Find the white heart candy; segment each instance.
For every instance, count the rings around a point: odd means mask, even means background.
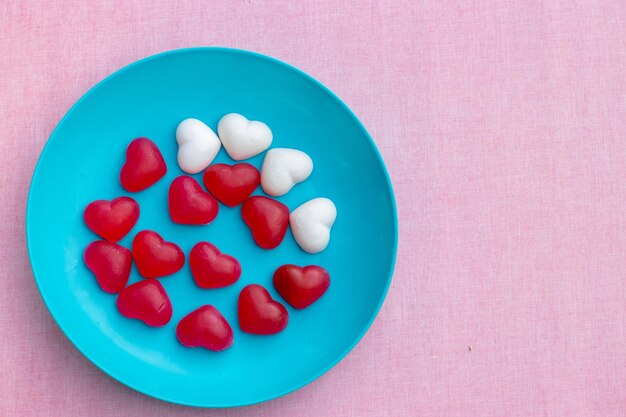
[[[315,198],[303,204],[290,213],[290,226],[294,237],[299,246],[306,252],[311,253],[318,253],[326,248],[330,239],[330,230],[335,221],[337,213],[334,203],[329,198]]]
[[[205,124],[201,121],[193,118],[189,118],[182,121],[178,126],[176,130],[176,138],[179,148],[177,157],[180,168],[186,173],[193,174],[200,172],[206,168],[213,160],[221,148],[221,142],[215,133]]]
[[[284,148],[275,148],[268,151],[264,159],[261,170],[261,185],[265,193],[272,196],[280,196],[285,194],[295,185],[305,180],[311,175],[313,168],[313,163],[310,157],[305,153],[299,150]]]
[[[222,117],[218,124],[218,135],[225,149],[231,158],[237,161],[247,159],[260,153],[267,149],[271,144],[273,137],[271,129],[264,123],[257,121],[250,121],[245,117],[239,114],[231,113]]]

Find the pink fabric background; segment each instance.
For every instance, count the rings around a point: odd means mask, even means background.
[[[1,1],[0,8],[0,153],[2,199],[0,215],[0,415],[129,416],[489,416],[626,416],[626,5],[625,1],[498,1],[494,0],[341,2],[171,1]],[[127,389],[95,368],[64,337],[45,308],[34,284],[25,247],[24,214],[30,177],[43,144],[63,114],[92,85],[115,70],[142,57],[170,49],[201,45],[221,45],[253,50],[283,59],[316,77],[342,97],[369,129],[388,164],[398,200],[400,240],[396,271],[389,295],[376,322],[358,347],[333,370],[301,391],[271,402],[242,409],[214,411],[197,410],[163,403]]]

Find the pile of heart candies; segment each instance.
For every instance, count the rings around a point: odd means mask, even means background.
[[[233,160],[240,161],[264,152],[272,143],[272,132],[265,123],[247,120],[243,115],[232,113],[223,117],[218,124],[218,136],[206,124],[196,119],[186,119],[179,124],[175,134],[178,145],[178,164],[188,175],[204,171],[203,181],[208,193],[192,176],[180,175],[170,184],[168,203],[170,218],[176,224],[203,225],[211,223],[217,216],[220,202],[230,207],[241,205],[242,219],[251,231],[252,237],[261,248],[272,249],[281,244],[289,225],[299,246],[309,254],[326,249],[337,210],[330,199],[316,198],[305,203],[290,213],[288,207],[272,198],[251,195],[260,184],[265,193],[272,196],[284,195],[296,184],[308,178],[314,166],[308,154],[295,149],[275,148],[267,152],[260,172],[248,163],[210,165],[222,146]],[[178,272],[185,264],[185,254],[175,243],[167,242],[155,231],[143,230],[136,234],[132,243],[132,251],[115,243],[129,233],[139,219],[140,207],[133,198],[122,196],[109,201],[99,200],[89,203],[84,212],[84,220],[88,228],[102,238],[89,244],[84,253],[84,260],[104,292],[118,294],[117,307],[122,316],[143,321],[147,326],[158,327],[166,325],[172,318],[172,304],[164,288],[157,279]],[[265,288],[255,283],[241,289],[238,301],[238,319],[241,330],[250,334],[269,335],[281,332],[288,324],[288,312],[281,303],[273,299]],[[214,306],[204,305],[186,315],[177,325],[176,334],[181,344],[187,347],[201,347],[214,351],[224,350],[234,343],[232,327]],[[306,308],[322,296],[330,286],[330,276],[323,267],[312,265],[303,267],[289,264],[278,267],[273,276],[274,288],[295,309]],[[121,185],[129,192],[139,192],[151,186],[166,174],[167,166],[157,146],[149,138],[137,138],[129,144],[120,176]],[[196,244],[189,253],[189,263],[192,276],[198,287],[205,289],[220,288],[234,284],[242,274],[240,263],[233,257],[222,253],[215,245],[204,241]],[[143,280],[127,286],[133,259]]]

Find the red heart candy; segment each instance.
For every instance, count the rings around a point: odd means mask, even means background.
[[[233,257],[222,253],[213,245],[207,242],[198,242],[192,249],[189,256],[189,262],[192,275],[197,285],[202,288],[221,288],[232,284],[238,280],[241,274],[241,267],[239,262]]]
[[[181,344],[187,347],[203,347],[209,350],[216,351],[220,351],[224,350],[232,345],[234,338],[232,329],[228,322],[216,308],[210,305],[205,305],[193,311],[183,318],[178,324],[176,330],[177,337]]]
[[[192,177],[183,175],[176,178],[172,183],[169,190],[169,210],[172,220],[176,223],[181,224],[202,225],[207,224],[214,220],[218,213],[219,204],[213,196],[202,189],[199,183]]]
[[[170,300],[161,283],[156,280],[142,280],[123,289],[119,294],[117,298],[117,307],[121,314],[126,317],[141,320],[146,324],[153,327],[159,327],[163,326],[169,322],[172,316],[172,305]]]
[[[247,163],[240,163],[232,166],[224,164],[219,164],[211,165],[204,173],[203,180],[206,187],[216,198],[229,207],[233,207],[243,202],[256,189],[260,182],[260,175],[258,170],[253,166]]]
[[[84,261],[87,266],[95,276],[98,283],[103,290],[108,293],[116,293],[122,290],[126,285],[128,281],[132,263],[132,255],[129,250],[115,243],[107,241],[94,241],[87,246],[84,253]]]
[[[118,241],[124,237],[134,226],[138,219],[140,211],[139,206],[135,200],[129,197],[120,197],[110,201],[104,200],[98,200],[91,203],[85,208],[84,215],[84,220],[89,229],[104,239],[112,241]]]
[[[162,155],[156,145],[149,138],[137,138],[132,141],[127,148],[126,157],[126,161],[120,173],[120,180],[123,187],[130,192],[137,192],[145,189],[154,184],[165,175],[168,170]]]
[[[262,196],[255,196],[247,199],[243,203],[241,212],[243,220],[251,230],[254,240],[261,248],[268,249],[272,249],[278,246],[282,241],[286,233],[289,220],[289,210],[287,206],[275,200]]]
[[[238,310],[239,324],[242,331],[253,334],[268,335],[277,333],[281,331],[287,326],[288,320],[288,313],[285,307],[277,301],[273,300],[267,290],[261,286],[256,284],[252,284],[243,288],[239,296],[238,305]]]
[[[274,286],[278,293],[293,307],[298,309],[302,309],[309,306],[323,295],[330,285],[330,277],[328,272],[324,269],[318,266],[311,265],[302,267],[290,264],[280,266],[273,275],[273,280]]]
[[[139,272],[143,277],[150,278],[156,278],[173,274],[183,267],[185,260],[184,252],[174,243],[164,241],[162,237],[154,231],[145,230],[138,233],[133,240],[132,249],[133,256]]]

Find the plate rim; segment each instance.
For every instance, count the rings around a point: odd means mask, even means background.
[[[287,395],[313,382],[333,368],[346,357],[363,338],[378,315],[388,293],[395,269],[398,245],[398,218],[396,200],[390,176],[379,149],[363,124],[341,98],[322,83],[310,75],[294,66],[276,58],[256,52],[237,48],[210,46],[196,46],[165,51],[142,58],[115,70],[86,91],[67,111],[56,125],[41,151],[31,177],[26,207],[25,229],[28,258],[37,288],[49,313],[60,330],[78,351],[103,373],[125,386],[144,395],[166,402],[196,408],[231,408],[248,406],[265,402]],[[138,65],[170,55],[198,52],[223,52],[265,60],[294,72],[311,82],[327,94],[340,105],[354,121],[367,139],[382,169],[389,192],[392,211],[393,238],[392,255],[385,285],[376,306],[364,327],[351,344],[318,372],[285,390],[249,401],[225,404],[196,403],[177,398],[173,398],[166,395],[147,392],[142,388],[123,380],[118,373],[101,365],[69,334],[58,319],[40,283],[42,273],[38,272],[35,265],[32,261],[31,230],[30,222],[32,207],[33,184],[39,174],[41,162],[60,128],[81,103],[109,80]]]

